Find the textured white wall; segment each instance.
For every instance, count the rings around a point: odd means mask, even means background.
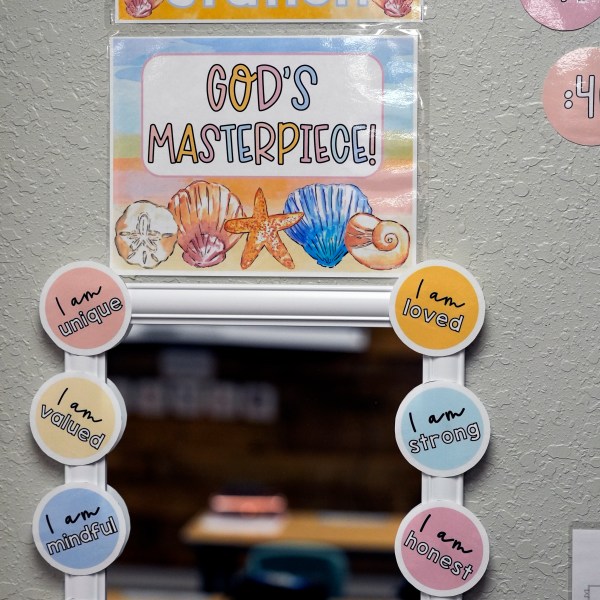
[[[483,334],[467,355],[467,385],[479,395],[491,414],[492,442],[483,464],[466,476],[467,506],[480,516],[490,535],[492,562],[483,583],[467,597],[534,600],[568,598],[569,525],[574,521],[600,522],[600,396],[599,303],[600,263],[598,195],[599,149],[576,146],[559,137],[546,120],[539,96],[546,73],[555,60],[574,48],[599,44],[600,21],[579,32],[553,32],[534,23],[516,0],[475,2],[442,0],[431,12],[426,34],[431,50],[429,73],[431,91],[429,192],[422,215],[426,236],[421,239],[426,257],[447,256],[471,269],[482,283],[488,306]]]
[[[560,33],[541,28],[524,13],[519,0],[432,0],[423,32],[427,54],[422,61],[421,83],[428,84],[429,149],[421,154],[427,173],[420,208],[421,258],[450,258],[471,269],[483,286],[489,308],[484,331],[468,355],[467,382],[489,408],[493,431],[491,446],[482,464],[466,477],[467,505],[483,520],[491,539],[491,564],[484,581],[467,597],[500,600],[519,598],[530,600],[567,598],[569,525],[575,521],[600,522],[600,418],[599,281],[598,149],[579,147],[560,139],[547,122],[539,99],[544,76],[555,59],[577,47],[594,45],[599,39],[600,21],[579,32]],[[110,24],[110,3],[96,0],[0,1],[0,280],[1,424],[0,599],[54,600],[62,597],[62,579],[37,556],[29,528],[35,506],[45,491],[63,481],[62,469],[40,453],[29,436],[28,413],[33,394],[44,380],[62,369],[62,356],[43,335],[37,316],[39,291],[52,270],[75,258],[107,261],[108,167],[108,37],[118,29]],[[122,33],[174,34],[341,32],[342,26],[237,26],[122,27]]]

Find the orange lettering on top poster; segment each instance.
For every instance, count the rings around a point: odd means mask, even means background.
[[[295,21],[321,21],[325,20],[338,21],[378,22],[386,21],[395,22],[413,22],[422,20],[422,0],[116,0],[116,8],[117,22],[187,22],[210,21],[268,21],[272,20]]]

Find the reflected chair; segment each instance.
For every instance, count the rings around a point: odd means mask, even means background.
[[[282,598],[303,598],[318,600],[339,597],[343,595],[348,573],[348,562],[345,553],[337,547],[323,544],[289,543],[266,543],[253,546],[250,550],[246,561],[245,574],[246,585],[260,586],[263,592],[270,588],[279,592],[272,597]]]

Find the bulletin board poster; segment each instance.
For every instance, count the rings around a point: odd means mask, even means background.
[[[110,227],[111,269],[122,275],[207,275],[355,277],[395,278],[415,261],[416,202],[417,38],[409,32],[389,36],[177,38],[114,38],[111,43],[111,204]]]
[[[116,0],[116,21],[133,23],[148,22],[152,23],[183,22],[187,23],[229,21],[324,21],[347,22],[412,22],[422,20],[423,0]]]

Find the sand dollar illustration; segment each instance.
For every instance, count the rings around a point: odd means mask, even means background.
[[[140,200],[128,206],[118,220],[115,226],[115,242],[119,255],[129,264],[140,266],[146,269],[152,269],[168,259],[172,254],[177,242],[177,224],[168,209],[145,200]]]

